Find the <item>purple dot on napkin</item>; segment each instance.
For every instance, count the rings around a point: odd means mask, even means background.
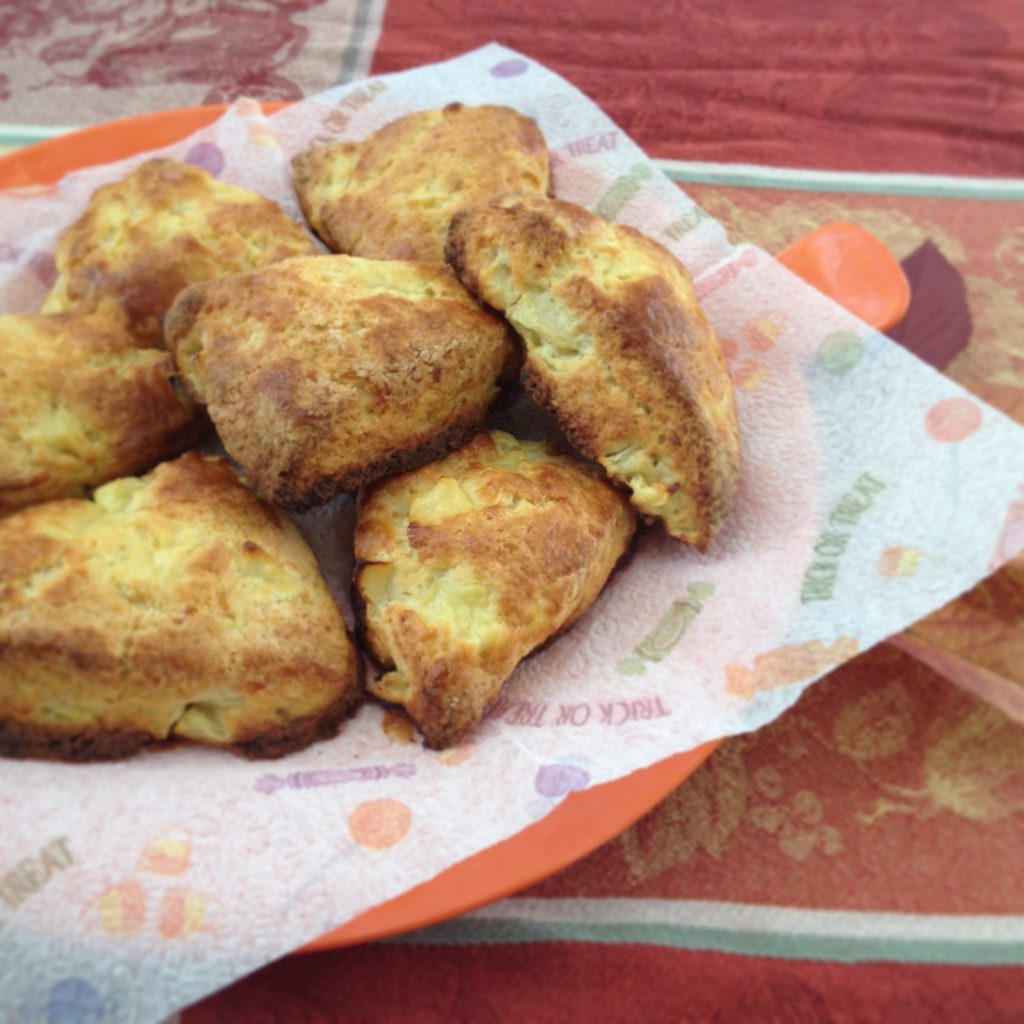
[[[508,78],[517,76],[526,72],[529,66],[527,62],[521,59],[510,59],[497,64],[490,69],[490,73],[494,76],[500,78]]]
[[[569,764],[553,764],[540,767],[535,780],[535,790],[544,797],[560,797],[574,791],[585,789],[590,781],[589,773],[580,767]]]
[[[57,277],[57,268],[53,257],[50,253],[42,252],[35,252],[28,259],[28,265],[40,280],[48,287],[52,287]]]
[[[191,147],[186,154],[184,161],[207,171],[215,177],[219,176],[225,165],[225,158],[219,147],[209,142],[199,142]]]
[[[84,979],[75,977],[68,977],[59,982],[51,989],[46,1009],[46,1024],[98,1024],[103,1018],[105,1009],[102,997],[93,985]]]

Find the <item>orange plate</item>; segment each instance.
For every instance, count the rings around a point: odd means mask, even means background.
[[[115,162],[145,150],[161,148],[184,138],[220,117],[228,107],[224,104],[159,111],[92,126],[47,140],[0,157],[0,190],[53,183],[72,171],[90,166]],[[261,105],[266,112],[273,112],[288,104],[280,102],[266,102]]]
[[[878,330],[887,331],[902,319],[908,309],[911,293],[909,284],[900,264],[879,239],[857,225],[845,222],[834,222],[822,226],[778,253],[776,258],[793,272]]]
[[[707,758],[716,744],[712,743],[672,757],[616,781],[569,795],[552,813],[516,835],[449,868],[431,880],[367,912],[304,947],[306,951],[321,950],[382,938],[442,921],[512,893],[559,870],[607,842],[667,796]],[[55,182],[70,171],[123,158],[175,142],[216,119],[223,113],[223,105],[157,112],[86,128],[0,157],[0,189]],[[265,108],[277,108],[282,104],[265,104]]]
[[[678,754],[625,777],[569,796],[552,813],[519,833],[455,865],[430,880],[373,909],[303,947],[303,951],[313,952],[382,938],[443,921],[513,893],[560,870],[616,836],[662,800],[697,769],[719,743],[714,740],[694,750]]]

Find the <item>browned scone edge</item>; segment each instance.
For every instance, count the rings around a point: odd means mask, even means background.
[[[355,491],[380,479],[413,470],[438,459],[463,446],[479,431],[489,411],[489,405],[480,409],[472,410],[444,432],[431,437],[410,449],[396,449],[383,458],[372,462],[359,469],[350,471],[339,478],[322,480],[307,488],[297,488],[287,478],[265,496],[268,500],[282,508],[295,513],[305,512],[328,501],[342,493]]]
[[[359,687],[346,693],[319,714],[300,717],[269,731],[229,744],[202,743],[182,740],[172,734],[166,738],[155,737],[146,732],[99,728],[64,732],[34,724],[0,718],[0,757],[79,763],[118,761],[128,759],[143,750],[163,750],[180,746],[208,746],[226,750],[251,760],[279,758],[335,736],[343,723],[354,714],[364,700],[361,658],[357,663]]]

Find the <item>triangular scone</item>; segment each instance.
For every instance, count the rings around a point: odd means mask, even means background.
[[[571,626],[589,608],[630,543],[636,520],[626,500],[595,471],[541,443],[519,441],[507,433],[496,431],[477,435],[467,446],[439,461],[382,482],[362,494],[357,515],[355,594],[370,651],[390,671],[368,686],[378,698],[403,706],[433,749],[453,745],[475,727],[519,661],[547,639]]]
[[[441,264],[448,222],[458,209],[486,201],[505,192],[545,195],[550,187],[547,145],[535,122],[509,107],[490,105],[471,107],[454,102],[446,107],[414,113],[392,121],[360,143],[337,143],[298,154],[292,161],[296,192],[308,221],[331,250],[374,259],[416,259]]]
[[[684,269],[666,249],[632,228],[610,224],[579,206],[562,201],[510,196],[457,214],[450,228],[446,257],[466,286],[486,303],[502,311],[525,342],[524,384],[533,396],[552,411],[578,450],[603,465],[612,478],[631,489],[633,503],[644,515],[661,519],[670,535],[704,550],[730,512],[737,492],[740,472],[740,440],[733,390],[719,345]]]
[[[293,525],[243,486],[228,463],[191,452],[141,478],[124,478],[100,487],[91,500],[74,499],[37,505],[0,520],[0,755],[96,761],[124,757],[144,747],[177,738],[225,748],[253,757],[282,755],[334,734],[361,698],[360,660],[313,555]]]
[[[122,327],[91,315],[12,315],[0,316],[0,513],[36,502],[79,495],[86,488],[118,477],[145,471],[162,458],[179,453],[210,427],[204,411],[173,387],[174,363],[166,349],[141,348]]]
[[[219,181],[200,167],[165,159],[154,159],[142,164],[123,179],[97,188],[82,216],[61,235],[56,250],[57,279],[42,308],[45,313],[79,312],[98,313],[122,325],[147,345],[162,346],[160,319],[181,289],[196,282],[262,266],[287,257],[316,253],[315,244],[303,227],[288,217],[278,205],[251,190]]]
[[[204,283],[183,292],[165,322],[167,343],[192,394],[205,403],[228,453],[243,465],[265,498],[290,509],[304,509],[383,476],[419,465],[452,449],[476,433],[519,352],[503,320],[479,307],[446,267],[401,261],[375,261],[336,255],[287,260],[262,270]]]

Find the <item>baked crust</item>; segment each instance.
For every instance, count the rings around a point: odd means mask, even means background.
[[[533,397],[552,411],[575,446],[631,491],[631,501],[645,516],[661,519],[670,535],[704,550],[733,508],[740,475],[740,440],[733,390],[720,349],[684,269],[667,250],[631,227],[609,224],[579,206],[562,201],[508,195],[457,214],[450,227],[446,256],[461,280],[481,300],[501,311],[524,340],[526,352],[522,380]]]
[[[98,489],[91,500],[74,499],[37,505],[0,520],[0,755],[94,761],[125,757],[144,747],[185,740],[231,749],[250,757],[279,756],[334,733],[340,721],[357,706],[361,696],[361,662],[312,554],[292,524],[242,485],[227,462],[191,452],[143,477],[119,479]]]
[[[77,763],[126,759],[146,749],[155,750],[177,745],[176,738],[159,739],[148,732],[122,728],[81,728],[74,730],[56,730],[51,727],[10,719],[0,719],[0,755],[17,759],[53,760]],[[340,696],[334,704],[315,714],[303,716],[239,740],[227,747],[234,753],[250,759],[274,759],[302,750],[316,742],[334,737],[342,724],[362,703],[362,693],[354,687]]]
[[[292,161],[295,188],[307,220],[328,247],[335,251],[375,259],[415,259],[441,264],[448,223],[456,211],[509,191],[541,195],[548,193],[550,182],[547,145],[535,122],[509,107],[490,105],[469,107],[455,102],[443,108],[410,114],[386,125],[361,142],[332,144],[299,154]]]
[[[83,494],[84,488],[149,469],[160,459],[180,452],[210,428],[204,410],[175,389],[173,360],[165,350],[141,348],[123,328],[91,315],[0,315],[0,493],[0,514],[34,502]]]
[[[504,374],[519,352],[502,320],[480,308],[446,268],[402,261],[370,261],[342,255],[292,259],[262,270],[193,286],[180,296],[166,319],[166,337],[187,387],[206,406],[228,452],[246,468],[264,497],[292,510],[306,509],[386,474],[413,468],[464,442],[480,427]]]
[[[628,548],[636,521],[628,502],[595,471],[539,442],[521,442],[502,431],[482,432],[461,450],[412,472],[380,482],[360,495],[356,524],[354,601],[366,646],[388,671],[368,687],[380,699],[404,706],[432,749],[454,745],[475,727],[520,660],[552,636],[570,627],[589,607]]]
[[[141,165],[123,179],[97,188],[82,216],[61,235],[55,254],[58,277],[41,310],[46,313],[81,312],[99,314],[123,326],[147,346],[162,346],[160,320],[180,290],[196,282],[262,266],[284,258],[315,253],[316,245],[301,225],[290,219],[278,205],[248,189],[221,182],[201,168],[167,159],[154,159]]]

